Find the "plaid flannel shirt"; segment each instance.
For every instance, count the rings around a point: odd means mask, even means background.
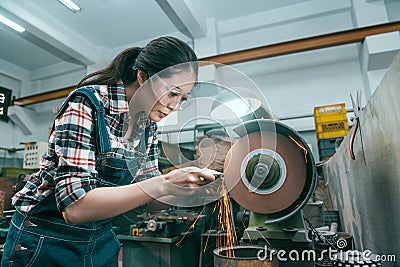
[[[55,120],[54,129],[49,137],[48,150],[41,158],[39,171],[31,175],[24,188],[13,196],[12,202],[16,209],[26,213],[54,191],[56,198],[57,207],[60,212],[73,203],[81,198],[89,191],[96,187],[97,172],[95,167],[96,159],[96,146],[94,124],[91,105],[88,100],[81,96],[77,96],[72,99],[64,112]],[[130,120],[128,105],[125,94],[124,84],[121,82],[114,86],[90,86],[105,109],[105,118],[111,145],[111,151],[107,155],[119,158],[124,158],[127,146],[123,129],[124,121]],[[149,126],[148,142],[145,161],[132,179],[132,183],[139,176],[151,177],[160,175],[158,168],[158,145],[157,124],[146,117],[141,115],[134,126],[144,129]],[[140,140],[131,140],[131,144],[137,145]]]

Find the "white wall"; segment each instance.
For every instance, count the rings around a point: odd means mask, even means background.
[[[346,107],[351,108],[351,103],[349,93],[355,93],[358,89],[362,89],[363,85],[360,67],[358,61],[349,61],[347,62],[337,63],[294,70],[262,76],[253,77],[254,81],[259,84],[263,92],[269,101],[272,111],[279,117],[289,117],[301,114],[312,114],[314,106],[318,106],[346,102]],[[314,125],[303,125],[301,130],[308,130],[313,129]]]
[[[396,21],[400,20],[400,1],[394,0],[385,0],[387,13],[390,21]]]

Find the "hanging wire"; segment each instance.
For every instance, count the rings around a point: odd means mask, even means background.
[[[318,238],[321,242],[326,243],[334,249],[336,250],[338,249],[337,244],[333,243],[328,239],[323,236],[314,226],[308,219],[304,217],[305,222],[306,221],[314,235]]]

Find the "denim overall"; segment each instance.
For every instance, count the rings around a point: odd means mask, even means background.
[[[8,234],[2,258],[1,266],[18,266],[22,267],[37,266],[43,267],[48,266],[68,266],[75,267],[80,266],[107,267],[118,266],[118,255],[120,248],[120,244],[112,228],[112,218],[100,221],[81,224],[73,226],[66,224],[61,213],[57,209],[54,192],[44,200],[40,202],[31,210],[27,213],[15,212]],[[96,137],[97,156],[96,163],[96,169],[98,173],[98,186],[116,186],[129,184],[133,181],[131,173],[136,173],[138,166],[134,161],[127,164],[125,159],[112,157],[105,155],[111,150],[111,146],[106,127],[103,107],[90,89],[84,87],[78,89],[71,94],[60,109],[58,116],[65,110],[70,99],[78,94],[83,96],[90,101],[95,109],[95,126],[98,133]],[[139,145],[139,150],[146,150],[146,134],[143,134]],[[133,166],[130,170],[126,165]]]

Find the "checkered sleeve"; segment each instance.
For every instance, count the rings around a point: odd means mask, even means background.
[[[92,115],[92,109],[88,101],[83,96],[76,96],[69,104],[63,114],[56,119],[55,126],[55,152],[58,158],[58,166],[55,173],[54,178],[56,186],[55,191],[57,206],[60,212],[73,203],[81,198],[89,191],[95,187],[96,183],[95,158],[95,137],[93,120]]]

